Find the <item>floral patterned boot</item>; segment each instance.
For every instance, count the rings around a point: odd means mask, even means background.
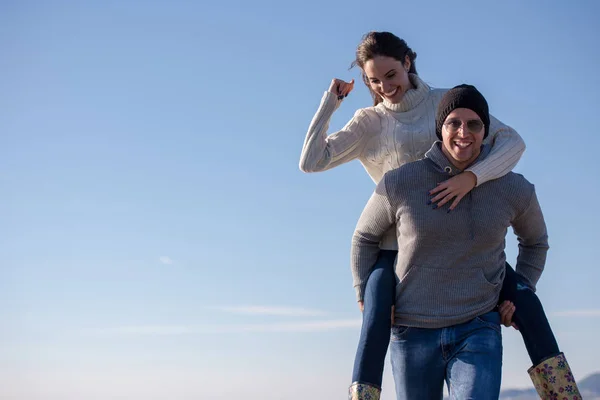
[[[372,385],[355,382],[350,386],[349,391],[349,400],[379,400],[380,396],[381,389],[377,387]]]
[[[563,353],[562,353],[544,360],[536,366],[530,368],[528,372],[534,384],[536,390],[542,400],[552,399],[553,400],[582,400],[581,396],[570,368]]]

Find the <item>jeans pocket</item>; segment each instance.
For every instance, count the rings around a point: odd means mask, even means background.
[[[410,329],[410,327],[401,325],[393,325],[391,328],[391,341],[399,341],[404,339]]]
[[[475,320],[479,323],[489,328],[493,329],[499,333],[501,332],[501,328],[500,324],[501,320],[499,312],[493,311],[489,312],[476,317]]]

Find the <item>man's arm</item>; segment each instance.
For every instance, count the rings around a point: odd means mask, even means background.
[[[516,272],[525,278],[530,287],[534,290],[544,268],[549,247],[546,226],[544,219],[534,188],[532,188],[532,194],[528,205],[524,211],[512,222],[513,229],[518,239],[519,245],[519,250],[516,268]]]

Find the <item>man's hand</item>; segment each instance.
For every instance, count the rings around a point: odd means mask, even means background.
[[[498,311],[501,317],[501,322],[504,326],[508,327],[512,326],[514,329],[519,330],[518,326],[512,321],[513,316],[516,309],[515,305],[509,301],[505,301],[498,307]]]

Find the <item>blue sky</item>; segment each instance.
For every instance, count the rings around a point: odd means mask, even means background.
[[[418,55],[416,65],[422,78],[435,87],[450,87],[464,82],[476,85],[486,96],[493,114],[519,131],[529,147],[516,170],[535,183],[549,228],[551,251],[538,291],[559,341],[579,379],[599,369],[600,298],[597,247],[600,218],[595,206],[600,194],[597,115],[600,103],[598,2],[563,2],[409,2],[253,2],[132,1],[0,1],[0,190],[0,248],[2,252],[0,278],[0,397],[7,400],[154,399],[303,399],[307,389],[318,399],[342,398],[349,382],[360,322],[349,270],[349,243],[355,223],[374,186],[358,161],[321,174],[305,175],[298,170],[299,155],[308,125],[331,78],[358,79],[358,70],[347,70],[361,36],[369,30],[389,30],[404,38]],[[518,332],[503,328],[505,350],[503,387],[528,387],[528,358]],[[331,129],[340,128],[358,108],[371,105],[367,90],[359,84],[332,118]],[[393,384],[387,366],[383,399],[393,399]],[[516,243],[511,236],[506,244],[509,262],[516,259]]]

